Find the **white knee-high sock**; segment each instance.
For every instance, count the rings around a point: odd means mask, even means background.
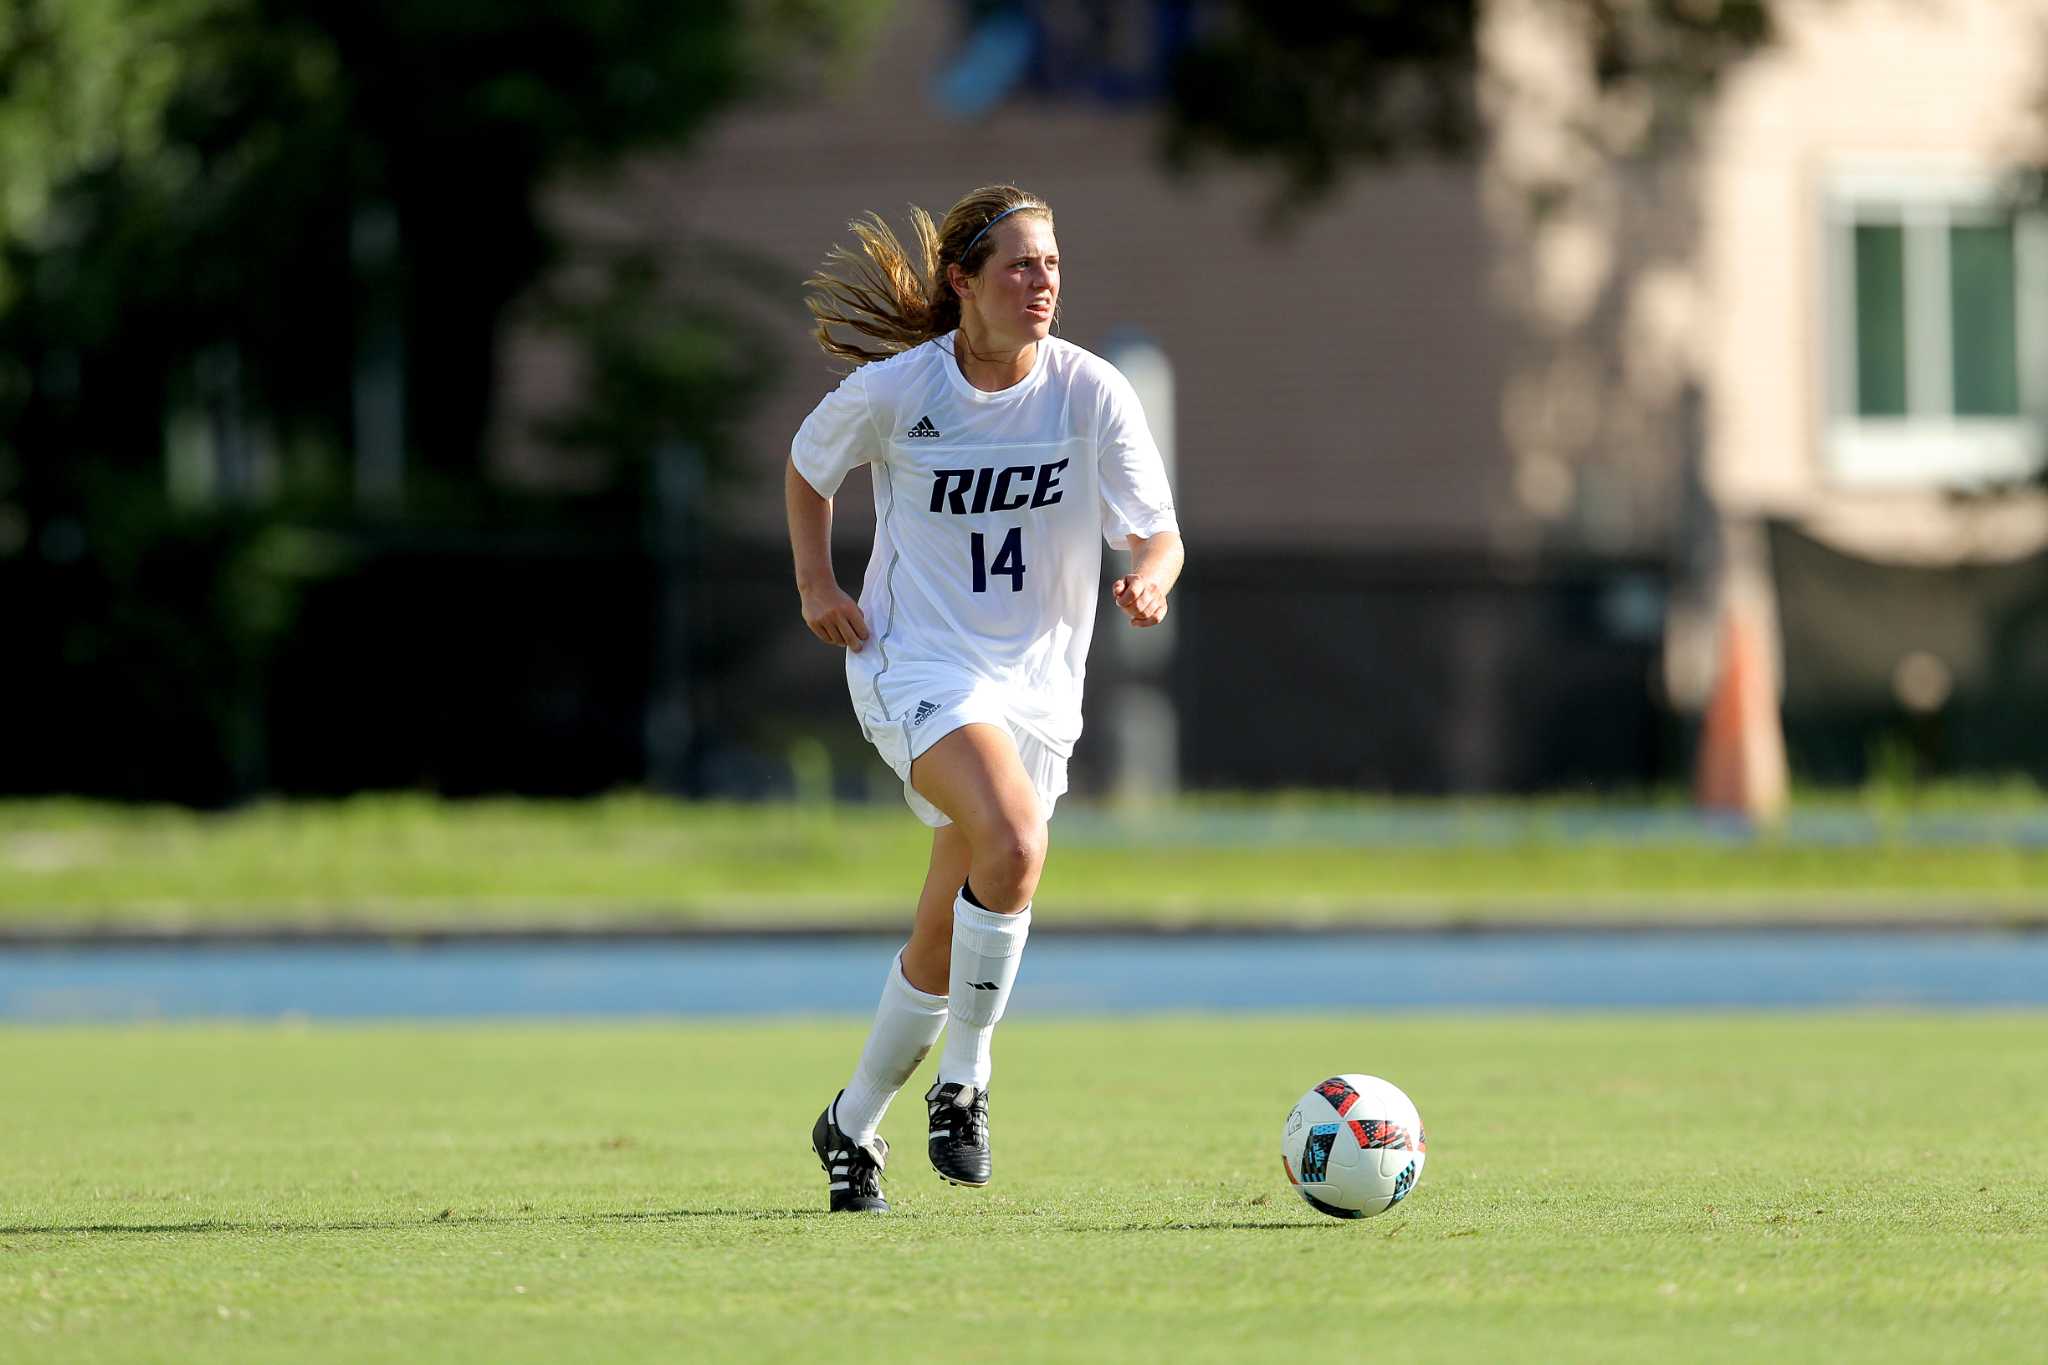
[[[951,954],[950,1027],[937,1072],[942,1083],[970,1083],[978,1090],[986,1090],[992,1069],[991,1044],[994,1027],[1004,1013],[1029,931],[1030,906],[1012,914],[992,912],[967,902],[964,894],[956,898]]]
[[[871,1141],[893,1097],[904,1086],[933,1047],[948,1019],[948,997],[918,990],[904,977],[901,952],[891,962],[874,1021],[853,1076],[836,1103],[835,1122],[856,1146]]]

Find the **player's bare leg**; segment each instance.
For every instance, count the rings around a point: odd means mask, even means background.
[[[918,900],[910,939],[903,951],[903,971],[910,984],[922,991],[944,996],[949,990],[950,960],[955,901],[970,872],[970,850],[966,837],[955,824],[935,829],[927,876]]]
[[[927,1148],[935,1168],[947,1180],[972,1187],[987,1184],[991,1170],[987,1126],[987,1099],[993,1030],[1004,1012],[1030,925],[1030,903],[1043,867],[1048,835],[1038,795],[1008,731],[996,726],[970,723],[944,736],[911,765],[911,786],[951,819],[968,848],[968,870],[953,906],[948,982],[949,1006],[948,1033],[936,1083],[926,1097],[931,1119]]]

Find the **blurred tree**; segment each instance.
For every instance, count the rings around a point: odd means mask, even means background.
[[[535,432],[559,452],[574,452],[598,462],[642,461],[684,445],[713,482],[736,476],[736,441],[743,419],[779,369],[777,338],[747,305],[787,297],[787,271],[738,244],[693,236],[663,241],[658,253],[644,245],[581,244],[579,268],[550,282],[533,298],[536,321],[582,341],[587,391],[575,407],[538,420]]]
[[[745,334],[717,327],[690,282],[661,291],[644,271],[600,261],[595,291],[535,291],[565,255],[539,204],[542,189],[645,150],[679,148],[733,104],[804,87],[886,10],[886,0],[520,0],[0,0],[0,592],[11,667],[0,671],[0,713],[23,734],[0,767],[0,786],[217,802],[263,790],[272,769],[266,690],[306,595],[334,582],[367,542],[308,530],[346,525],[357,502],[385,511],[402,475],[407,518],[498,518],[480,464],[493,397],[499,329],[511,302],[533,291],[585,350],[592,400],[563,437],[632,460],[684,445],[709,460],[756,377]],[[623,479],[626,496],[603,508],[518,507],[518,520],[628,517],[641,485]],[[354,702],[337,681],[316,711]]]
[[[1348,166],[1408,153],[1467,150],[1479,137],[1479,67],[1488,10],[1515,6],[1474,0],[1336,0],[1314,5],[1274,5],[1255,0],[1212,0],[1200,4],[1170,73],[1168,153],[1173,162],[1188,167],[1210,151],[1277,161],[1284,169],[1283,202],[1298,205],[1331,189]],[[1649,115],[1635,121],[1642,151],[1683,128],[1687,114],[1730,62],[1768,42],[1772,31],[1768,0],[1545,0],[1546,18],[1579,31],[1582,58],[1601,93],[1625,93]]]
[[[371,425],[396,417],[407,459],[459,476],[473,469],[490,407],[496,334],[505,306],[546,272],[558,250],[536,203],[539,189],[568,171],[603,167],[640,148],[681,146],[722,109],[757,91],[801,82],[881,8],[880,0],[697,0],[680,6],[553,0],[499,6],[466,0],[12,0],[0,14],[0,340],[9,359],[0,386],[7,455],[19,478],[77,467],[80,457],[158,472],[168,444],[175,486],[180,430],[201,430],[221,458],[208,476],[216,494],[275,476],[234,456],[255,449],[283,462],[335,460]],[[402,411],[382,414],[361,383],[383,365]]]

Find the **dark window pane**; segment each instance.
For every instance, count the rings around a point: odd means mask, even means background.
[[[1950,275],[1954,409],[1957,415],[2008,416],[2019,413],[2016,331],[2014,240],[2011,224],[1957,227],[1950,229]]]
[[[1901,226],[1864,224],[1855,227],[1855,282],[1857,413],[1863,416],[1903,416],[1906,411],[1906,346],[1903,256],[1904,236]]]

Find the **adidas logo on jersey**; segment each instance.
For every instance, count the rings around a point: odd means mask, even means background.
[[[907,433],[908,438],[939,438],[942,434],[933,424],[927,414],[921,418]]]
[[[939,704],[928,701],[920,701],[917,706],[913,721],[913,728],[921,725],[940,709]]]

